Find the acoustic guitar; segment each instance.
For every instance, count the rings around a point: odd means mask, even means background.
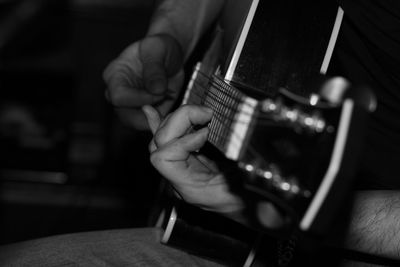
[[[283,229],[294,229],[314,235],[324,235],[351,182],[362,142],[363,131],[366,119],[375,106],[374,96],[366,89],[352,86],[345,79],[338,77],[330,79],[325,78],[343,17],[343,11],[335,1],[302,0],[290,0],[273,1],[263,0],[243,1],[228,1],[223,17],[234,18],[218,26],[213,39],[201,62],[197,64],[185,92],[183,104],[205,105],[214,109],[214,115],[209,125],[210,131],[208,141],[233,168],[228,168],[227,174],[240,174],[239,184],[249,193],[273,203],[285,217]],[[180,238],[189,236],[188,224],[178,217],[175,207],[166,217],[164,243],[179,246],[174,234],[180,232]],[[231,264],[241,258],[239,265],[252,266],[255,255],[241,254],[233,248],[224,258]],[[223,234],[222,243],[214,242],[215,247],[236,243],[232,239],[239,240],[238,247],[251,247],[244,237],[238,236],[231,232]],[[217,250],[205,244],[206,251],[198,254],[213,258]],[[243,230],[249,238],[256,243],[258,234],[248,230]],[[192,251],[194,247],[186,244],[181,246]],[[178,230],[177,225],[186,225],[184,231]],[[197,240],[202,240],[196,233]]]

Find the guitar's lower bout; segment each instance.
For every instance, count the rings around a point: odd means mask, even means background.
[[[164,233],[162,237],[162,243],[184,250],[190,253],[222,264],[228,266],[242,266],[246,267],[253,266],[262,266],[266,262],[272,263],[277,261],[277,248],[278,240],[271,238],[263,237],[263,253],[257,253],[261,240],[261,235],[257,232],[222,216],[211,212],[208,212],[182,202],[176,202],[174,206],[170,209],[165,211],[166,216],[163,223]],[[260,261],[260,265],[256,264]]]

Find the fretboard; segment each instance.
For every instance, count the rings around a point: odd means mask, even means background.
[[[247,133],[257,104],[256,100],[243,94],[242,92],[219,77],[215,75],[209,77],[199,71],[200,66],[197,66],[196,70],[193,74],[184,98],[183,104],[190,104],[203,105],[212,108],[214,112],[213,118],[208,126],[210,130],[208,141],[221,151],[228,158],[234,160],[238,160]]]

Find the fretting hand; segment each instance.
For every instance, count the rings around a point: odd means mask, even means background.
[[[207,140],[209,129],[204,127],[196,131],[192,131],[194,126],[200,126],[205,125],[212,119],[212,110],[205,107],[190,105],[185,105],[168,115],[162,122],[159,113],[153,108],[147,105],[143,108],[152,132],[154,136],[149,146],[151,154],[151,161],[154,166],[173,186],[178,196],[188,203],[192,204],[207,210],[216,212],[242,223],[249,224],[249,218],[244,217],[245,204],[242,197],[231,191],[225,176],[218,169],[216,164],[197,152],[201,149]],[[262,201],[256,204],[256,210],[258,219],[260,224],[268,228],[280,227],[281,221],[277,212],[271,204],[264,201]]]
[[[225,178],[218,170],[214,163],[209,160],[204,156],[196,152],[205,144],[209,130],[206,126],[199,130],[191,132],[190,131],[194,126],[205,125],[212,119],[212,110],[204,107],[198,106],[185,105],[180,108],[166,117],[162,122],[158,113],[155,109],[149,106],[144,106],[144,110],[154,137],[149,146],[151,154],[151,161],[154,166],[172,185],[180,197],[187,202],[205,209],[221,213],[233,213],[240,212],[243,208],[243,203],[240,197],[231,192]]]

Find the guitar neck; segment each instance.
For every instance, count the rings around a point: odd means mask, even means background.
[[[214,111],[214,115],[209,125],[210,132],[208,141],[221,151],[228,159],[235,160],[239,159],[241,150],[244,145],[255,111],[258,101],[245,95],[236,88],[215,75],[210,78],[202,73],[198,65],[193,75],[184,99],[184,104],[190,104],[203,105],[209,107]]]

